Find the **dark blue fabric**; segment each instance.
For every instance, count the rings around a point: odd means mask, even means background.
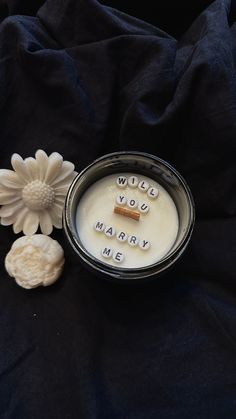
[[[216,0],[197,17],[192,26],[177,39],[156,27],[92,0],[50,0],[36,3],[28,9],[26,2],[8,0],[2,9],[3,17],[0,26],[0,137],[1,141],[0,168],[10,168],[10,155],[18,151],[23,157],[32,156],[39,147],[48,152],[59,151],[65,159],[75,162],[77,172],[102,154],[118,150],[138,150],[153,153],[168,161],[182,173],[191,187],[196,203],[197,219],[193,238],[188,250],[179,263],[168,273],[147,286],[132,287],[116,286],[96,278],[73,260],[67,251],[65,271],[59,282],[50,288],[27,291],[19,288],[7,275],[4,269],[4,258],[15,237],[10,227],[0,227],[0,419],[190,419],[232,419],[236,417],[236,166],[236,80],[235,76],[236,48],[235,2],[228,0]],[[52,234],[64,246],[65,241],[60,230]]]

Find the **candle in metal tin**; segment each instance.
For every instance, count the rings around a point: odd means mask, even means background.
[[[194,222],[194,206],[192,197],[188,187],[182,177],[169,164],[154,156],[137,152],[121,152],[104,156],[93,163],[78,175],[70,187],[66,201],[64,215],[64,229],[70,244],[80,259],[101,276],[112,279],[127,281],[147,279],[155,276],[169,267],[178,259],[189,242]]]

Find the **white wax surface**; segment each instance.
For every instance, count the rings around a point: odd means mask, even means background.
[[[138,268],[147,266],[157,262],[165,256],[174,244],[178,231],[178,215],[176,207],[172,199],[165,189],[155,181],[145,176],[134,173],[119,173],[104,177],[89,187],[80,200],[78,204],[76,215],[76,225],[78,234],[83,245],[89,253],[106,264],[114,266],[118,268]],[[149,206],[149,210],[146,214],[140,213],[139,221],[114,213],[114,207],[118,205],[116,201],[118,195],[125,195],[128,201],[134,199]],[[138,246],[130,246],[129,241],[121,242],[117,240],[116,235],[110,238],[105,235],[104,231],[97,232],[94,228],[94,224],[98,221],[114,228],[117,232],[123,231],[129,236],[135,235],[141,240],[149,241],[150,246],[147,250],[143,250]],[[157,198],[151,199],[146,192],[141,191],[138,187],[130,187],[128,183],[124,188],[118,187],[116,181],[119,176],[123,176],[128,179],[132,176],[136,176],[139,181],[147,181],[151,187],[157,188],[159,192]],[[124,256],[122,262],[117,262],[110,258],[106,258],[101,255],[104,248],[111,248],[114,256],[117,252],[121,252]],[[129,208],[127,203],[120,208]],[[138,207],[133,210],[139,212]]]

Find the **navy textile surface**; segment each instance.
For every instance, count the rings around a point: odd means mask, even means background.
[[[52,0],[31,2],[11,0],[1,4],[2,19],[0,25],[0,137],[1,141],[0,168],[10,168],[10,155],[16,151],[24,157],[32,156],[39,147],[50,153],[58,150],[66,160],[74,161],[77,172],[102,154],[120,150],[138,150],[152,153],[168,161],[182,173],[191,187],[196,203],[197,219],[193,238],[186,254],[174,268],[151,285],[135,287],[117,286],[95,278],[67,253],[65,271],[58,283],[49,288],[26,291],[17,286],[4,271],[4,258],[15,237],[10,227],[0,227],[0,419],[7,419],[216,419],[236,417],[236,79],[236,6],[229,0],[217,0],[203,9],[192,25],[177,38],[147,23],[92,0]],[[52,235],[64,246],[63,233],[57,230]]]

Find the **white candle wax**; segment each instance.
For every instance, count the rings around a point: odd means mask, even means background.
[[[121,173],[106,176],[90,186],[79,201],[76,213],[76,227],[81,243],[90,254],[108,265],[125,268],[136,268],[145,267],[159,261],[167,254],[174,244],[178,231],[178,215],[176,207],[168,192],[158,183],[152,179],[136,173]],[[113,211],[115,207],[124,212],[130,216],[122,215]],[[135,213],[136,219],[130,218],[131,213]]]

